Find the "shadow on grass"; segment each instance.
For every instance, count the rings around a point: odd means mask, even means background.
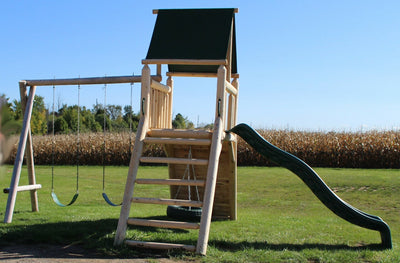
[[[63,244],[76,242],[91,238],[98,238],[113,232],[116,228],[117,220],[113,219],[100,219],[102,220],[69,222],[47,223],[43,223],[27,225],[9,225],[1,230],[2,236],[0,244],[9,243],[26,243],[28,244],[32,242],[39,243],[50,243]]]
[[[102,220],[50,223],[44,223],[28,225],[8,225],[0,228],[0,259],[4,259],[5,255],[7,259],[36,258],[165,258],[171,256],[180,256],[188,253],[181,251],[170,251],[139,249],[133,249],[125,246],[115,247],[113,245],[115,232],[118,221],[117,219],[100,219]],[[269,244],[266,242],[240,242],[218,241],[210,240],[209,245],[221,251],[237,251],[249,249],[272,250],[280,251],[285,250],[301,251],[307,249],[334,250],[382,250],[381,244],[376,244],[353,247],[346,245],[312,244]],[[145,227],[137,227],[138,230],[145,233],[154,233],[162,230],[157,228]],[[167,231],[171,231],[177,233],[185,232],[187,230],[171,229]],[[182,240],[182,243],[192,244],[193,240]],[[160,217],[152,217],[147,219],[167,219],[162,216]]]
[[[218,249],[224,251],[237,251],[249,249],[249,248],[262,250],[263,249],[278,251],[286,250],[295,251],[300,251],[308,249],[312,249],[327,250],[331,251],[336,250],[385,250],[381,244],[372,244],[360,246],[352,246],[341,244],[337,244],[333,245],[329,244],[309,243],[301,244],[289,244],[285,243],[279,244],[270,244],[267,242],[250,242],[246,241],[242,242],[215,241],[214,241],[210,241],[209,244],[216,247]]]
[[[0,261],[7,255],[6,259],[19,259],[27,257],[31,258],[129,258],[164,258],[169,256],[169,251],[137,249],[133,249],[125,246],[115,247],[113,245],[118,219],[103,219],[99,220],[49,223],[43,223],[27,225],[2,225],[5,227],[0,227]],[[160,231],[158,228],[144,227],[136,227],[136,229],[142,232],[153,233]],[[179,233],[186,232],[186,230],[172,229],[170,231]],[[152,217],[146,219],[167,219],[161,216],[159,217]]]

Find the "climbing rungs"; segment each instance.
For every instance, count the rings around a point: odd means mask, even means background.
[[[172,205],[184,206],[189,207],[202,207],[202,202],[198,201],[185,200],[177,199],[173,199],[153,198],[147,198],[133,197],[131,201],[135,203],[152,204]]]
[[[42,185],[40,184],[33,184],[35,185],[31,185],[19,186],[17,188],[17,192],[23,191],[27,191],[41,189],[42,187]],[[10,188],[4,188],[3,191],[4,193],[8,193],[10,192]]]
[[[127,222],[128,224],[133,225],[141,226],[156,227],[162,228],[183,229],[199,229],[200,225],[197,223],[186,222],[174,221],[156,220],[152,220],[133,218],[129,218]]]
[[[196,249],[196,247],[191,245],[179,244],[167,243],[151,242],[137,241],[131,240],[127,240],[126,239],[125,244],[129,246],[145,248],[156,249],[182,249],[194,252]]]
[[[157,163],[176,164],[183,164],[188,165],[186,164],[193,165],[206,165],[208,164],[208,160],[204,159],[195,159],[181,158],[161,157],[141,157],[140,160],[141,162],[148,163]]]
[[[167,129],[152,129],[146,134],[151,137],[159,137],[180,138],[187,138],[206,139],[211,139],[212,135],[212,132],[204,130],[187,130]]]
[[[211,140],[209,139],[203,139],[183,138],[164,138],[152,137],[148,137],[144,139],[145,144],[146,143],[163,144],[168,144],[185,145],[204,146],[211,145]]]
[[[136,179],[136,181],[135,182],[139,184],[148,184],[167,185],[174,185],[193,186],[203,186],[205,185],[205,181],[203,180],[192,180],[172,179]]]

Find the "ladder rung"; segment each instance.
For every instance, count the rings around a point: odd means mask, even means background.
[[[204,139],[184,138],[166,138],[150,137],[146,137],[144,140],[145,143],[162,144],[170,144],[183,145],[187,145],[204,146],[211,145],[211,140],[209,139]]]
[[[18,186],[16,190],[17,190],[17,192],[23,191],[27,191],[41,189],[42,187],[42,185],[40,184],[33,184],[35,185],[30,185]],[[10,188],[4,188],[3,191],[4,193],[8,193],[10,192]]]
[[[155,220],[142,219],[134,218],[129,218],[127,222],[128,224],[133,225],[143,226],[154,227],[166,228],[181,229],[199,229],[200,225],[197,223],[185,222],[175,221]]]
[[[182,130],[176,129],[151,129],[147,134],[152,137],[160,137],[181,138],[187,138],[206,139],[210,139],[212,136],[212,132],[204,130]]]
[[[208,160],[204,159],[197,159],[181,158],[161,157],[141,157],[140,160],[141,162],[150,163],[159,163],[176,164],[180,164],[199,165],[206,165],[208,164]]]
[[[182,249],[194,252],[196,249],[196,247],[191,245],[179,244],[168,243],[150,242],[140,241],[130,240],[126,240],[125,243],[129,246],[140,247],[144,248],[157,249]]]
[[[203,186],[205,185],[205,181],[203,180],[194,180],[174,179],[136,179],[136,181],[135,182],[139,184],[148,184],[167,185],[174,185],[193,186]]]
[[[133,197],[132,200],[132,202],[138,203],[151,204],[157,204],[170,205],[174,205],[190,207],[202,207],[202,202],[200,201],[184,200],[178,199],[174,199],[154,198],[149,198]]]

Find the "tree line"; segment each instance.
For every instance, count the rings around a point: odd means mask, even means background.
[[[66,134],[80,132],[101,132],[105,130],[111,132],[131,131],[136,132],[140,116],[139,112],[135,113],[130,105],[120,106],[122,105],[105,105],[96,103],[91,109],[84,106],[73,105],[71,106],[64,104],[54,111],[46,107],[42,96],[35,95],[34,100],[31,121],[31,131],[33,135],[39,135],[52,134],[54,129],[54,134]],[[19,133],[22,125],[23,116],[21,102],[16,99],[12,101],[4,94],[0,95],[1,115],[1,132],[6,135]],[[172,127],[180,129],[187,129],[194,128],[194,124],[180,113],[178,113],[173,120]]]

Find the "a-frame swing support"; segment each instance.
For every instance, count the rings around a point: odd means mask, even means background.
[[[9,189],[5,189],[4,193],[8,193],[8,197],[4,221],[6,223],[11,223],[18,191],[30,191],[31,197],[31,204],[33,212],[39,211],[37,194],[37,190],[41,188],[41,185],[36,183],[34,167],[33,148],[30,124],[34,99],[36,88],[35,86],[30,86],[29,95],[28,97],[27,94],[26,81],[19,82],[21,101],[21,106],[24,113],[24,117],[21,135],[20,136],[20,140],[14,165],[14,168]],[[24,156],[26,153],[26,160],[28,172],[29,185],[23,186],[18,186],[21,173]]]

